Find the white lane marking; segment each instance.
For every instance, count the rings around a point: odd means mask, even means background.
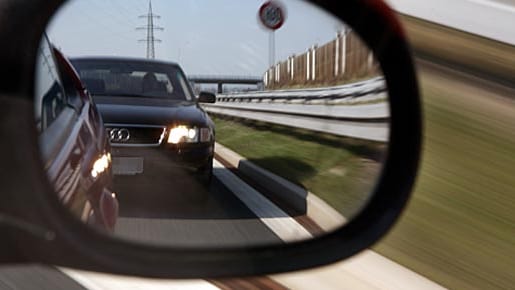
[[[309,191],[306,198],[307,202],[307,211],[306,215],[321,228],[325,232],[329,232],[335,230],[340,227],[344,225],[348,220],[332,207],[330,206],[323,200],[316,195],[310,192]]]
[[[127,276],[115,275],[63,268],[57,268],[62,272],[67,275],[85,288],[91,290],[111,290],[115,289],[134,290],[145,290],[149,289],[156,290],[190,290],[221,290],[221,289],[203,280],[182,280],[156,279]]]
[[[444,287],[413,271],[377,253],[370,250],[365,250],[359,254],[350,258],[343,263],[341,263],[341,269],[364,279],[370,284],[381,289],[388,289],[405,290],[416,289],[420,290],[439,289],[445,289]]]
[[[341,289],[350,289],[354,290],[369,289],[416,290],[440,290],[445,288],[438,284],[370,250],[366,250],[346,260],[327,266],[301,271],[283,274],[277,274],[269,277],[290,289],[302,290],[321,289],[334,290]]]
[[[300,224],[253,188],[248,185],[227,169],[220,163],[214,159],[214,175],[236,196],[271,230],[280,238],[284,241],[288,242],[312,238],[312,235]]]

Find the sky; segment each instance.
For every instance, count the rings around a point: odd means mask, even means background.
[[[266,0],[152,0],[153,12],[162,17],[155,20],[155,25],[163,27],[164,31],[155,31],[155,37],[163,41],[156,44],[156,59],[160,59],[178,62],[188,75],[230,75],[261,76],[269,66],[268,46],[270,31],[265,29],[260,24],[257,16],[259,8]],[[137,40],[146,38],[146,30],[136,30],[136,26],[146,26],[146,19],[137,17],[148,13],[149,0],[70,0],[54,16],[46,28],[51,41],[69,57],[80,56],[111,55],[141,57],[146,57],[146,44]],[[304,1],[296,0],[280,0],[286,11],[286,19],[283,26],[275,31],[276,61],[283,60],[295,53],[301,54],[314,44],[323,44],[335,38],[337,31],[344,29],[344,23],[324,11]]]

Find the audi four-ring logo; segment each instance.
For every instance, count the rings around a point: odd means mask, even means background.
[[[128,129],[124,128],[114,128],[109,130],[109,135],[111,143],[112,142],[125,142],[129,140],[130,138],[130,133]]]

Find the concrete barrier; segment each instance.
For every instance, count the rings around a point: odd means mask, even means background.
[[[305,214],[321,228],[326,232],[333,230],[343,225],[347,221],[342,215],[321,199],[314,194],[299,186],[277,175],[254,164],[230,149],[216,142],[215,147],[216,158],[237,170],[246,177],[257,183],[264,188],[287,206],[303,215]]]

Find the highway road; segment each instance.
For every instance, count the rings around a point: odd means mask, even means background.
[[[120,220],[115,230],[116,233],[132,240],[169,245],[226,245],[231,244],[246,245],[272,242],[276,243],[312,237],[313,229],[306,222],[306,216],[292,217],[265,197],[216,160],[214,164],[214,179],[207,193],[207,199],[199,201],[199,197],[192,194],[200,188],[188,178],[179,178],[168,180],[166,184],[153,179],[146,180],[133,177],[118,179],[116,183],[120,205]],[[310,281],[306,286],[315,283],[319,277],[278,275],[275,280],[268,277],[254,277],[246,279],[190,280],[170,280],[146,279],[97,273],[47,266],[30,265],[0,268],[0,289],[91,289],[173,289],[238,289],[252,287],[260,289],[285,289],[281,283],[292,286],[299,283],[299,278]],[[334,268],[338,277],[347,276],[349,284],[358,289],[371,289],[389,279],[369,283],[366,278],[372,270],[386,277],[393,277],[390,271],[395,270],[397,277],[401,272],[407,281],[399,283],[405,286],[417,285],[418,289],[438,289],[438,285],[434,284],[425,278],[370,251],[366,251],[358,258],[349,263]],[[376,267],[368,271],[362,271],[364,265]]]
[[[291,217],[241,180],[217,161],[214,161],[214,179],[209,189],[205,189],[191,178],[177,173],[169,176],[157,179],[154,175],[150,178],[127,176],[115,183],[120,203],[120,217],[115,230],[116,234],[132,240],[175,246],[246,246],[270,243],[280,243],[284,240],[295,239],[312,236]]]
[[[172,178],[142,178],[131,176],[117,176],[115,186],[120,205],[120,218],[115,230],[116,234],[130,239],[144,242],[178,246],[183,245],[213,246],[228,245],[246,245],[262,243],[281,243],[284,238],[288,239],[291,228],[297,227],[296,235],[310,237],[309,233],[290,216],[250,188],[234,174],[215,161],[214,178],[209,189],[205,189],[186,176],[176,175]],[[121,282],[109,275],[105,276],[89,273],[85,274],[72,270],[32,265],[16,267],[4,267],[0,269],[0,289],[107,289],[97,285],[110,285],[111,289],[123,289],[113,285]],[[191,286],[196,289],[208,286],[217,289],[214,284],[203,281],[188,282],[188,283],[175,282],[171,284],[159,284],[182,288]],[[276,283],[266,278],[262,278],[253,283],[264,283],[277,290]],[[232,284],[234,281],[219,282],[218,285]],[[208,196],[205,200],[199,198],[199,193]],[[148,289],[148,284],[143,284],[142,289]]]
[[[191,178],[179,172],[165,178],[129,176],[117,176],[114,185],[120,204],[120,217],[115,230],[116,235],[135,241],[174,246],[186,245],[190,246],[253,245],[265,243],[274,243],[311,237],[310,233],[299,222],[240,179],[215,159],[214,164],[214,178],[209,188],[205,189]],[[122,279],[116,276],[31,265],[32,266],[6,267],[0,269],[0,289],[121,289],[120,283],[130,283],[132,289],[139,289],[130,278]],[[183,288],[188,287],[210,289],[218,289],[215,285],[222,287],[239,287],[243,285],[259,285],[259,288],[281,289],[280,285],[268,278],[263,277],[249,280],[239,279],[224,280],[207,282],[201,281],[157,283],[161,287]],[[131,278],[141,285],[141,289],[148,289],[148,282],[137,278]]]

